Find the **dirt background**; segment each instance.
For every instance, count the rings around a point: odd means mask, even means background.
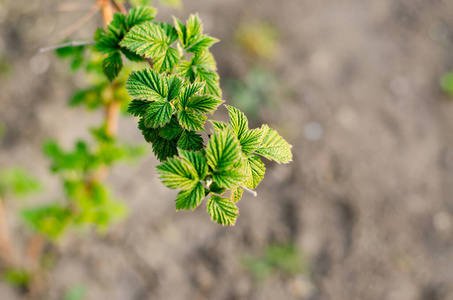
[[[269,67],[292,92],[280,99],[278,108],[261,108],[261,119],[279,130],[293,146],[294,160],[290,165],[267,164],[267,176],[257,190],[259,197],[246,196],[239,204],[241,214],[235,227],[223,228],[211,222],[203,206],[191,213],[173,212],[175,192],[164,188],[157,178],[154,166],[158,162],[150,155],[134,167],[122,165],[114,168],[108,179],[117,196],[127,202],[130,208],[129,218],[113,227],[107,235],[72,233],[57,246],[58,261],[49,275],[50,290],[44,299],[62,299],[64,292],[75,284],[85,285],[88,299],[122,300],[127,299],[237,299],[428,300],[453,299],[453,103],[439,90],[439,76],[453,68],[453,1],[443,0],[252,0],[246,1],[186,0],[182,11],[162,7],[158,20],[170,20],[171,13],[183,19],[190,13],[198,11],[205,24],[205,31],[223,40],[213,48],[222,80],[245,76],[250,63],[233,42],[235,29],[243,20],[263,20],[274,25],[279,33],[279,56]],[[87,11],[63,12],[56,9],[57,0],[2,0],[0,4],[0,53],[11,65],[10,74],[0,78],[0,119],[7,131],[0,144],[0,167],[22,166],[40,177],[46,186],[46,193],[28,202],[36,204],[62,195],[58,179],[48,173],[48,162],[40,152],[42,140],[53,137],[69,148],[75,139],[87,137],[86,127],[99,123],[101,115],[66,107],[67,100],[72,91],[83,83],[83,77],[68,74],[66,65],[50,54],[38,54],[37,48],[57,43],[61,31],[79,18]],[[272,275],[266,282],[257,283],[250,272],[241,266],[240,257],[245,254],[260,254],[269,242],[294,242],[305,256],[312,272],[293,276]],[[7,201],[8,221],[19,249],[28,235],[13,213],[20,204]],[[132,117],[120,122],[120,138],[141,143],[142,138]],[[21,294],[0,282],[0,299],[21,299]],[[100,22],[98,16],[71,37],[87,37]]]

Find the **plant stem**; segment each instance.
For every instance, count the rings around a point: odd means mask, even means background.
[[[0,254],[1,258],[5,261],[6,265],[9,265],[13,263],[14,259],[13,255],[12,246],[7,228],[6,215],[5,216],[4,202],[3,204],[1,197],[0,199]]]

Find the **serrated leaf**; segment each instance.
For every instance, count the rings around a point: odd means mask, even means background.
[[[210,120],[211,123],[213,127],[213,129],[215,132],[219,132],[223,130],[228,128],[228,124],[225,123],[220,121],[216,121]]]
[[[142,131],[142,135],[144,136],[146,142],[153,143],[158,139],[159,139],[159,134],[160,128],[156,129],[146,127],[145,124],[144,118],[143,117],[139,120],[138,124],[138,128]]]
[[[176,206],[176,210],[193,210],[197,207],[198,207],[201,202],[205,196],[203,184],[199,182],[190,190],[184,190],[180,192],[179,193],[177,197],[175,202]]]
[[[263,139],[262,143],[255,153],[260,155],[268,159],[276,161],[278,163],[289,163],[292,159],[292,155],[291,150],[292,146],[285,140],[274,130],[265,125],[260,128],[263,132]]]
[[[95,46],[94,48],[99,52],[103,54],[108,54],[116,52],[120,49],[119,42],[120,44],[120,40],[121,39],[116,36],[110,36],[106,34],[102,35],[98,35],[99,40]]]
[[[139,8],[132,8],[128,13],[126,21],[126,26],[127,24],[128,29],[130,29],[134,26],[148,21],[148,22],[153,20],[157,12],[157,9],[150,7],[141,7]]]
[[[126,89],[130,95],[135,99],[145,99],[153,101],[162,101],[166,99],[168,94],[168,87],[166,81],[163,76],[156,71],[148,68],[137,71],[133,71],[130,75],[126,83]]]
[[[247,155],[258,149],[262,142],[263,138],[263,131],[258,128],[256,129],[246,131],[244,134],[243,133],[240,139],[240,143],[242,148],[242,152]]]
[[[175,68],[175,73],[179,76],[183,78],[188,80],[188,81],[193,83],[194,82],[196,78],[196,74],[191,62],[183,61],[181,61]]]
[[[203,148],[203,139],[201,135],[196,133],[195,131],[186,131],[185,129],[181,135],[177,143],[178,147],[184,150],[199,150]]]
[[[224,170],[214,171],[212,175],[213,181],[215,182],[221,187],[230,189],[236,187],[246,180],[249,176],[242,171],[242,170],[234,168],[228,170]]]
[[[169,158],[160,165],[156,167],[160,176],[161,181],[169,188],[173,189],[192,190],[199,181],[196,168],[186,159],[178,157]]]
[[[103,60],[102,64],[103,72],[109,80],[111,82],[117,77],[123,66],[123,64],[120,52],[115,52],[111,53]]]
[[[160,72],[171,72],[176,64],[178,64],[178,63],[180,59],[180,55],[177,49],[170,47],[168,47],[165,51],[165,52],[160,55],[157,55],[153,57],[153,65],[156,70]]]
[[[178,38],[178,35],[176,30],[171,24],[167,23],[159,23],[158,25],[163,29],[165,33],[168,38],[169,42],[167,43],[170,45],[174,43]]]
[[[183,80],[176,75],[167,76],[167,78],[166,78],[168,89],[168,93],[167,100],[170,101],[177,98],[181,89],[183,82]]]
[[[238,187],[231,189],[230,198],[231,201],[235,203],[237,203],[241,198],[243,193],[243,189],[239,187]]]
[[[202,180],[204,179],[207,174],[208,170],[208,166],[206,160],[206,159],[201,152],[197,151],[188,151],[180,150],[179,152],[179,156],[187,158],[190,163],[194,166],[197,171],[198,177]]]
[[[200,35],[198,36],[193,38],[190,44],[185,50],[190,53],[204,52],[207,49],[211,47],[211,46],[219,41],[218,39],[205,35]]]
[[[234,225],[239,214],[238,209],[235,204],[235,203],[231,201],[227,198],[223,198],[212,194],[207,204],[207,211],[211,217],[212,221],[216,222],[224,226],[227,225],[233,226]]]
[[[203,30],[203,26],[198,14],[191,14],[188,19],[187,22],[186,28],[187,32],[187,37],[188,35],[189,39],[195,36],[202,34]]]
[[[179,94],[179,103],[182,109],[185,109],[189,98],[196,94],[204,87],[204,83],[196,83],[190,84],[181,89],[180,93]]]
[[[214,58],[212,54],[212,53],[207,50],[206,50],[202,52],[195,53],[192,59],[192,64],[193,66],[211,71],[215,71],[217,70],[217,66]]]
[[[164,138],[170,140],[177,139],[181,135],[184,130],[183,129],[179,124],[176,118],[174,116],[169,123],[168,123],[159,130],[159,135]]]
[[[244,158],[244,159],[242,167],[244,171],[248,176],[248,179],[242,184],[246,187],[251,189],[255,189],[259,184],[264,177],[265,171],[265,167],[264,163],[260,160],[260,158],[255,155],[250,156],[252,157]]]
[[[133,115],[134,116],[140,116],[140,117],[145,115],[146,111],[149,106],[150,102],[146,100],[142,100],[134,99],[129,103],[127,110],[127,112]]]
[[[186,103],[185,108],[189,108],[198,113],[202,114],[206,114],[215,111],[219,105],[223,103],[223,101],[211,95],[195,95],[191,97],[190,97]]]
[[[148,58],[154,58],[165,54],[169,46],[169,40],[164,31],[160,26],[153,23],[145,23],[138,25],[134,26],[126,35],[121,42],[120,45],[140,55],[142,55]]]
[[[248,121],[244,113],[243,113],[238,109],[232,106],[226,105],[225,106],[228,110],[230,119],[228,123],[232,128],[235,134],[238,139],[241,139],[244,134],[248,131]]]
[[[205,86],[203,92],[204,93],[210,94],[218,97],[221,98],[222,94],[220,87],[218,74],[215,72],[200,68],[197,68],[196,76],[196,80],[200,82],[205,82]]]
[[[189,110],[185,110],[178,112],[178,118],[181,126],[185,129],[191,131],[204,131],[203,125],[204,125],[207,119],[207,117],[203,115],[201,115]]]
[[[151,140],[153,151],[154,153],[161,162],[166,160],[168,158],[177,155],[177,143],[176,139],[170,140],[163,138],[155,132],[149,135],[149,137],[153,140]]]
[[[206,156],[208,164],[214,171],[226,170],[231,168],[241,157],[240,146],[239,142],[232,132],[228,130],[224,130],[219,132],[212,134],[206,148]]]
[[[173,110],[172,106],[169,102],[165,101],[157,101],[155,102],[151,102],[148,107],[146,111],[145,118],[145,126],[154,128],[160,127],[170,122],[172,116]]]

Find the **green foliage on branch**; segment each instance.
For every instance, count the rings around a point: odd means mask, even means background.
[[[131,72],[126,83],[126,90],[132,98],[127,111],[134,116],[139,118],[138,126],[147,142],[151,143],[153,151],[161,163],[157,168],[162,183],[171,189],[180,190],[175,202],[176,210],[192,210],[199,206],[204,198],[210,198],[207,202],[207,211],[213,220],[223,225],[234,225],[239,214],[236,204],[241,198],[243,189],[255,189],[264,177],[265,167],[260,156],[283,164],[292,161],[291,146],[276,131],[264,125],[260,128],[250,129],[245,115],[236,108],[226,105],[230,119],[228,123],[211,121],[212,129],[205,141],[202,134],[206,131],[206,120],[223,103],[216,64],[209,48],[219,40],[204,33],[202,22],[198,15],[190,15],[185,23],[174,17],[174,25],[154,21],[155,10],[140,8],[131,10],[127,16],[117,13],[107,32],[97,31],[97,48],[109,60],[112,54],[122,52],[125,57],[134,60],[145,59],[151,62],[151,67]],[[103,69],[109,79],[115,78],[120,64]],[[132,18],[131,15],[140,15],[144,18]],[[128,23],[129,19],[140,20]]]

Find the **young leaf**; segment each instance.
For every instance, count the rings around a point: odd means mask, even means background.
[[[165,54],[169,46],[169,40],[164,31],[160,26],[152,23],[146,23],[139,25],[135,26],[129,31],[121,42],[120,45],[134,52],[147,58],[154,58]]]
[[[168,123],[163,127],[159,130],[159,135],[164,138],[168,140],[178,139],[177,138],[182,134],[183,130],[183,129],[179,124],[176,118],[174,116],[169,123]]]
[[[245,134],[248,130],[248,121],[245,115],[241,111],[234,107],[233,106],[225,105],[228,110],[230,119],[228,123],[230,124],[234,132],[238,139],[241,139],[243,134]]]
[[[208,36],[203,34],[198,36],[194,37],[191,42],[185,50],[190,53],[202,52],[211,47],[211,46],[219,41],[218,39],[214,38]]]
[[[168,92],[168,88],[165,78],[156,71],[149,68],[137,71],[133,71],[130,75],[126,83],[126,88],[130,96],[131,96],[135,99],[144,99],[154,101],[163,101],[167,98]]]
[[[241,198],[243,193],[243,189],[239,187],[238,187],[231,189],[230,198],[231,201],[235,203],[237,203]]]
[[[158,173],[160,174],[160,178],[163,184],[164,184],[169,188],[173,189],[192,190],[199,181],[197,171],[193,165],[185,158],[173,157],[175,158],[169,158],[163,163],[157,167]]]
[[[179,139],[177,143],[178,147],[184,150],[199,150],[203,148],[203,139],[201,135],[196,133],[195,131],[190,131],[184,130]]]
[[[175,75],[170,75],[172,76],[167,76],[166,78],[168,89],[168,93],[167,100],[170,101],[177,98],[181,89],[182,83],[183,85],[183,80],[177,76]]]
[[[207,119],[207,117],[203,115],[198,114],[190,110],[183,110],[178,113],[178,118],[181,125],[184,129],[191,131],[204,131],[203,125],[204,125]]]
[[[163,54],[153,57],[154,67],[157,71],[162,72],[171,72],[176,64],[178,64],[178,63],[180,59],[180,55],[177,49],[170,47],[168,47]]]
[[[288,163],[292,161],[292,155],[291,150],[292,146],[285,140],[274,130],[265,125],[260,128],[263,132],[263,139],[262,143],[255,153],[260,155],[268,159],[276,161],[278,163]]]
[[[235,204],[235,203],[231,201],[227,198],[223,198],[212,194],[207,204],[207,211],[211,217],[212,221],[216,222],[224,226],[227,225],[233,226],[234,225],[239,214],[238,209]]]
[[[177,155],[177,142],[175,139],[171,140],[168,140],[159,136],[160,135],[156,134],[151,136],[152,140],[152,145],[153,151],[154,153],[161,162],[164,161],[168,158]]]
[[[172,115],[173,110],[172,106],[169,102],[165,101],[157,101],[155,102],[151,102],[148,107],[146,112],[145,119],[145,126],[154,128],[160,127],[170,122]]]
[[[126,24],[129,31],[133,26],[138,25],[145,22],[149,22],[153,20],[157,12],[157,9],[150,7],[142,7],[138,8],[132,8],[129,12],[126,20]]]
[[[204,86],[204,84],[202,83],[193,83],[195,84],[190,84],[185,87],[182,89],[181,90],[179,94],[179,103],[182,109],[185,109],[189,98],[198,93]]]
[[[202,153],[198,151],[187,151],[181,150],[180,152],[179,150],[179,155],[188,159],[188,160],[195,168],[197,170],[198,176],[201,180],[203,180],[207,174],[208,170],[208,166],[206,160],[206,159]]]
[[[247,155],[258,149],[262,142],[263,138],[263,132],[261,129],[257,128],[258,129],[249,130],[244,133],[241,137],[240,139],[240,143],[242,148],[242,152]]]
[[[219,132],[212,134],[206,148],[206,156],[208,164],[214,171],[221,170],[226,170],[231,168],[241,157],[239,141],[235,137],[229,130],[224,130]]]
[[[111,82],[117,77],[123,66],[123,64],[120,52],[115,52],[111,53],[103,60],[102,65],[103,71],[106,76],[109,80]]]
[[[148,107],[151,102],[146,100],[142,100],[134,99],[129,103],[127,110],[127,112],[137,117],[138,116],[144,116]]]
[[[224,170],[214,171],[212,175],[213,181],[219,186],[225,188],[231,189],[238,186],[239,185],[245,180],[248,178],[248,175],[243,172],[242,170],[232,168],[234,169]]]
[[[185,106],[200,114],[206,114],[215,111],[219,105],[223,103],[223,101],[213,96],[209,95],[194,95],[188,99]]]
[[[255,189],[259,184],[264,177],[265,171],[265,167],[264,163],[260,160],[260,158],[255,155],[253,155],[247,158],[244,158],[243,165],[242,169],[243,167],[244,172],[248,175],[248,179],[244,182],[244,186],[248,188]]]
[[[180,191],[177,197],[175,202],[176,204],[176,210],[193,210],[197,207],[198,207],[201,202],[205,196],[204,193],[204,188],[202,183],[198,182],[191,190],[186,190]]]
[[[222,94],[222,92],[220,88],[219,80],[219,76],[216,72],[212,71],[209,71],[201,68],[197,68],[197,73],[196,71],[197,78],[196,80],[200,82],[205,82],[205,87],[203,91],[205,93],[213,95],[218,97],[221,98]]]
[[[223,122],[210,120],[211,123],[213,127],[213,129],[215,132],[219,132],[228,128],[228,124],[227,124]]]

